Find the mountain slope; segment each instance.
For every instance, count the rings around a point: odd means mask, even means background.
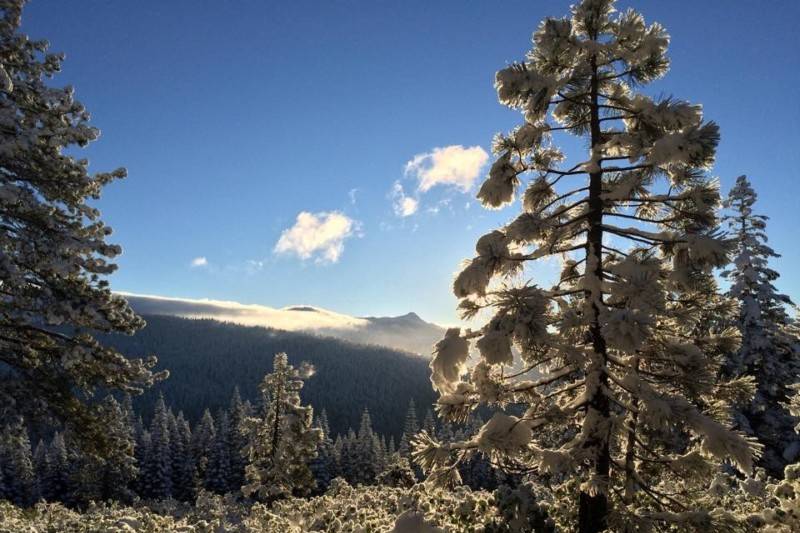
[[[207,406],[213,411],[228,404],[235,385],[239,386],[242,397],[255,402],[258,397],[257,386],[264,374],[271,371],[273,354],[285,351],[293,364],[309,360],[318,370],[303,390],[304,401],[311,403],[316,410],[326,408],[333,432],[344,432],[350,427],[357,428],[361,412],[365,406],[370,410],[376,431],[399,436],[409,400],[413,397],[418,406],[430,406],[435,399],[429,380],[428,361],[418,356],[384,347],[360,345],[339,339],[298,332],[281,331],[262,327],[244,326],[204,319],[194,319],[157,315],[144,315],[148,325],[134,336],[110,335],[101,336],[103,341],[113,345],[129,356],[157,355],[159,359],[158,368],[170,369],[171,377],[135,401],[141,412],[149,415],[159,392],[163,392],[167,401],[177,410],[182,410],[191,420],[196,420]]]
[[[434,343],[443,337],[445,329],[440,326],[424,321],[414,313],[393,317],[354,317],[312,306],[292,306],[281,309],[258,305],[250,305],[225,301],[184,299],[121,293],[138,313],[150,315],[166,315],[190,318],[207,318],[249,326],[259,326],[288,331],[299,331],[335,337],[363,344],[376,344],[428,356]]]

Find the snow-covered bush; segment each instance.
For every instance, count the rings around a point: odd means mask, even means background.
[[[258,503],[250,504],[204,491],[200,493],[195,506],[173,500],[140,503],[134,507],[126,507],[115,504],[91,505],[82,513],[59,504],[40,504],[25,511],[7,502],[0,502],[0,533],[38,532],[69,533],[75,532],[146,533],[192,532],[197,533],[302,533],[311,532],[386,533],[392,531],[408,531],[409,524],[426,524],[430,531],[458,532],[516,532],[531,531],[530,525],[545,524],[543,514],[527,490],[500,489],[494,494],[461,487],[453,491],[433,489],[420,484],[410,488],[378,486],[370,487],[353,487],[337,477],[324,495],[311,498],[288,498],[268,504]]]

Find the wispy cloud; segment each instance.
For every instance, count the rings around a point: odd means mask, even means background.
[[[161,314],[181,316],[191,318],[208,318],[245,325],[256,325],[291,331],[339,329],[352,329],[366,326],[369,321],[311,306],[296,306],[280,309],[259,305],[245,304],[229,301],[202,299],[175,298],[118,292],[128,300],[138,313],[147,314]]]
[[[304,260],[313,258],[320,263],[334,263],[339,260],[344,249],[344,241],[354,235],[360,229],[360,223],[337,211],[313,213],[304,211],[298,214],[294,225],[284,230],[274,248],[275,252],[281,254],[292,254]]]
[[[353,188],[349,190],[348,195],[351,204],[354,205],[357,203],[357,194],[360,190],[357,188]]]
[[[190,263],[190,267],[192,268],[196,268],[205,267],[209,265],[207,258],[203,256],[201,256],[194,258]]]
[[[405,174],[418,180],[418,190],[423,193],[438,185],[453,186],[465,192],[469,191],[480,174],[482,168],[487,162],[489,157],[486,151],[480,146],[466,147],[459,145],[434,148],[431,152],[415,155],[406,165]]]
[[[406,217],[413,215],[418,209],[419,203],[417,199],[406,195],[402,185],[400,182],[396,181],[393,185],[391,193],[394,211],[397,216]]]

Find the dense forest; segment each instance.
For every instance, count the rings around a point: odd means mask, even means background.
[[[303,389],[303,399],[318,411],[326,409],[333,433],[345,433],[349,427],[358,427],[362,409],[369,409],[375,430],[399,440],[402,430],[402,420],[411,398],[420,406],[431,406],[435,398],[429,381],[428,360],[416,355],[378,346],[360,345],[337,339],[304,333],[282,331],[253,326],[249,327],[203,319],[191,319],[145,314],[146,326],[132,336],[115,335],[101,336],[102,341],[131,357],[158,354],[158,369],[169,370],[170,376],[133,401],[138,412],[150,413],[160,393],[173,408],[181,411],[193,422],[199,420],[205,409],[216,410],[227,405],[235,387],[239,388],[242,398],[254,402],[258,399],[257,385],[262,377],[271,370],[274,353],[285,352],[294,365],[306,360],[318,370]]]

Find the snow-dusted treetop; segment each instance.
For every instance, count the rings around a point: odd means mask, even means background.
[[[780,476],[785,466],[800,454],[800,441],[793,429],[797,419],[791,416],[785,405],[789,395],[789,387],[800,380],[800,354],[797,349],[798,339],[790,330],[791,321],[786,308],[794,304],[789,297],[778,292],[774,284],[780,274],[769,266],[769,259],[780,257],[767,243],[766,224],[768,217],[754,213],[757,195],[746,176],[739,176],[725,203],[730,213],[724,219],[735,244],[733,263],[723,274],[731,284],[728,294],[740,303],[739,313],[735,323],[742,335],[742,345],[729,360],[726,370],[735,376],[752,376],[758,385],[754,400],[738,412],[736,421],[743,429],[757,436],[766,445],[762,463],[773,475]]]
[[[5,0],[0,5],[0,360],[12,370],[0,386],[0,410],[46,413],[79,423],[88,443],[102,444],[103,434],[85,401],[97,387],[135,392],[151,384],[155,376],[150,371],[156,360],[128,360],[114,350],[101,346],[88,332],[92,330],[132,333],[143,325],[122,298],[113,296],[104,277],[116,270],[112,259],[121,253],[121,247],[105,242],[111,231],[100,219],[100,213],[89,202],[99,197],[103,185],[125,176],[124,168],[108,173],[89,174],[87,160],[70,155],[99,136],[98,130],[89,125],[89,113],[73,96],[73,88],[51,88],[45,82],[59,71],[63,55],[47,53],[47,41],[32,41],[18,31],[23,0]]]

